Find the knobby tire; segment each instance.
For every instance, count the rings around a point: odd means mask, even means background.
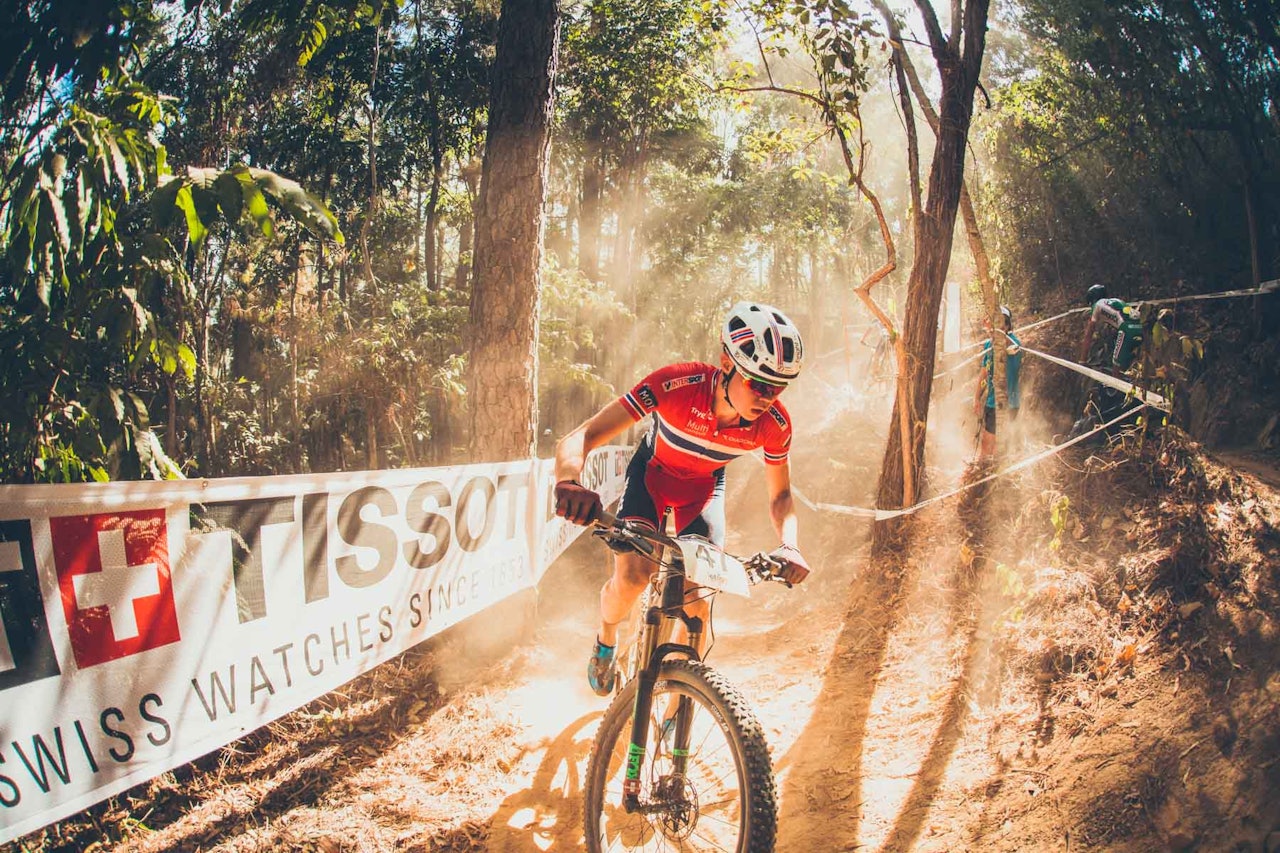
[[[770,753],[760,724],[739,691],[715,670],[698,661],[678,660],[663,663],[655,689],[643,778],[646,790],[659,773],[655,747],[658,728],[657,719],[669,696],[687,696],[693,701],[695,721],[705,720],[706,737],[719,734],[731,753],[731,768],[728,756],[699,756],[700,743],[690,742],[690,786],[696,786],[697,764],[701,759],[722,761],[738,792],[736,838],[726,846],[709,841],[708,832],[733,832],[729,824],[708,811],[695,819],[705,821],[705,827],[693,826],[687,839],[664,833],[659,815],[626,814],[620,807],[620,778],[631,736],[637,681],[630,681],[616,696],[605,713],[597,733],[586,775],[584,827],[588,850],[594,853],[628,850],[663,851],[728,851],[732,853],[770,853],[774,850],[777,816],[777,800]],[[714,796],[710,790],[695,791],[695,797]]]

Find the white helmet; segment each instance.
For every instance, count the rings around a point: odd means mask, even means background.
[[[803,359],[803,348],[799,331],[781,311],[769,305],[744,301],[734,305],[726,318],[722,331],[722,344],[733,362],[747,377],[775,385],[785,386],[799,375]]]

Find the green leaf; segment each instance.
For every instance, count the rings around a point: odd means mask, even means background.
[[[213,181],[213,187],[221,208],[227,220],[232,223],[238,222],[243,212],[244,198],[236,170],[232,169],[222,173]]]
[[[152,193],[151,204],[153,222],[159,230],[166,230],[172,225],[174,212],[180,208],[177,202],[177,196],[189,184],[184,180],[173,176],[162,182],[160,186]]]
[[[264,236],[269,239],[274,236],[274,224],[264,195],[254,178],[249,173],[247,169],[236,174],[244,202],[245,210]]]
[[[202,246],[208,232],[207,227],[197,212],[191,187],[184,185],[179,190],[175,198],[175,205],[185,213],[188,229],[188,235],[193,247],[198,251]]]
[[[66,209],[63,202],[52,189],[46,189],[44,193],[44,205],[54,224],[54,235],[57,240],[57,246],[62,256],[66,255],[69,251],[71,243],[71,238]]]
[[[115,138],[111,135],[103,134],[102,136],[109,155],[113,173],[119,182],[125,201],[129,201],[129,178],[127,162]]]
[[[323,22],[317,19],[312,21],[311,31],[303,34],[300,41],[302,49],[298,59],[298,65],[304,68],[326,41],[328,34],[327,28]]]
[[[263,193],[269,196],[287,212],[316,235],[330,238],[341,245],[345,242],[335,216],[320,200],[310,194],[297,183],[267,170],[250,168],[249,172]]]
[[[187,344],[179,344],[177,351],[178,360],[183,370],[185,378],[190,381],[194,378],[197,365],[196,353]]]
[[[113,387],[109,387],[107,391],[117,423],[125,423],[125,401],[123,393],[119,388]]]
[[[191,196],[194,208],[207,230],[219,220],[221,209],[215,187],[217,179],[223,173],[216,169],[190,167],[187,172],[191,183]]]

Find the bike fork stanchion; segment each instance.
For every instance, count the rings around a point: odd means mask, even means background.
[[[661,613],[660,608],[652,607],[645,614],[641,654],[643,666],[639,669],[631,735],[623,787],[624,808],[628,813],[641,810],[639,799],[641,770],[645,759],[647,735],[650,721],[648,711],[651,707],[660,661],[655,661],[654,656]]]
[[[682,696],[678,699],[671,750],[674,773],[680,777],[685,777],[687,770],[692,724],[692,700],[686,696]]]

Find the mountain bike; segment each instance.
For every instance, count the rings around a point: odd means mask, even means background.
[[[761,725],[738,690],[699,658],[703,621],[686,613],[686,579],[696,585],[689,594],[710,597],[721,591],[748,597],[752,584],[767,580],[787,582],[777,575],[784,563],[762,553],[741,561],[699,536],[671,537],[602,513],[592,533],[615,551],[637,551],[657,565],[641,604],[643,618],[628,648],[620,650],[616,693],[602,720],[587,767],[585,790],[585,832],[588,851],[734,851],[738,853],[765,853],[774,849],[777,800],[770,754]],[[677,624],[687,628],[687,639],[681,643],[675,635]]]

